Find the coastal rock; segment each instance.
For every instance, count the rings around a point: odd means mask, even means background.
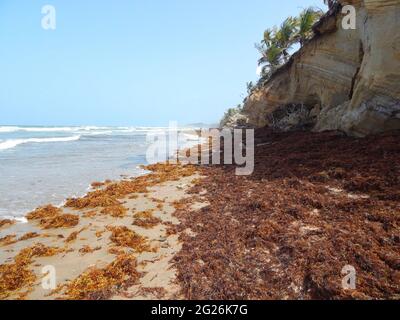
[[[400,128],[400,31],[400,0],[356,0],[346,1],[340,0],[341,5],[351,4],[356,8],[357,26],[355,30],[342,28],[343,16],[341,6],[336,7],[325,15],[314,27],[315,37],[309,41],[283,66],[275,72],[270,79],[248,97],[244,105],[244,112],[253,126],[261,127],[270,124],[269,115],[280,107],[291,104],[305,104],[313,110],[309,114],[315,117],[314,131],[341,130],[352,135],[361,136]]]
[[[247,116],[240,112],[237,112],[227,117],[220,125],[221,128],[232,128],[230,129],[237,128],[244,128],[248,127],[248,120]]]

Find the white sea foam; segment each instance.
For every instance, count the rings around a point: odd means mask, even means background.
[[[5,126],[0,126],[0,133],[6,133],[18,131],[19,127]]]
[[[64,137],[43,138],[39,138],[17,139],[11,139],[0,143],[0,150],[12,149],[13,148],[19,145],[29,143],[46,143],[63,142],[77,141],[82,137],[79,135],[74,135],[76,136]]]
[[[83,131],[87,131],[106,130],[111,128],[109,127],[87,126],[77,126],[55,127],[41,127],[7,126],[0,126],[0,133],[24,132],[70,132]]]
[[[14,156],[10,157],[8,152],[3,150],[20,150],[21,152],[15,153],[15,158],[21,161],[21,171],[3,170],[9,174],[2,176],[0,187],[0,218],[9,217],[25,223],[24,214],[32,210],[32,206],[38,206],[48,203],[63,205],[66,198],[83,196],[93,188],[85,189],[94,180],[101,181],[107,178],[118,180],[121,173],[134,176],[148,173],[148,171],[134,167],[140,164],[145,164],[145,160],[141,160],[148,144],[145,138],[146,134],[163,134],[168,135],[170,131],[177,130],[179,139],[178,144],[179,149],[189,148],[203,141],[193,128],[143,127],[126,126],[112,127],[77,126],[73,127],[46,127],[0,126],[0,157],[6,169],[8,164],[14,170]],[[48,161],[53,161],[53,149],[47,147],[46,143],[54,143],[62,147],[64,142],[80,140],[89,140],[86,156],[78,155],[66,147],[65,159],[57,157],[54,166],[47,167]],[[116,154],[121,159],[116,159],[114,154],[105,161],[99,161],[93,166],[94,159],[98,159],[98,144],[113,147],[119,143],[125,144],[129,140],[124,139],[120,142],[119,135],[128,137],[137,136],[131,142],[135,148],[117,149]],[[44,162],[38,157],[34,159],[33,172],[30,168],[29,155],[24,150],[23,144],[31,145],[38,143],[37,147],[43,146]],[[61,167],[68,173],[61,185],[57,176]],[[90,176],[86,171],[86,166],[90,166],[91,170]],[[10,181],[16,184],[15,188],[9,188]],[[78,168],[73,166],[78,160],[80,164]],[[16,198],[15,190],[21,191]],[[78,146],[80,142],[73,142],[74,146]],[[114,142],[113,135],[117,137]],[[31,151],[27,146],[26,151]],[[175,152],[168,156],[174,156]]]
[[[106,130],[104,131],[95,131],[87,133],[83,132],[84,133],[80,132],[83,134],[91,136],[100,135],[110,135],[114,133],[114,131],[110,130]]]
[[[176,130],[176,128],[164,127],[118,127],[96,126],[75,126],[53,127],[36,127],[14,126],[0,126],[0,133],[26,132],[63,132],[86,133],[92,133],[98,131],[102,131],[123,132],[127,133],[140,132],[152,132]],[[194,129],[192,128],[185,128],[181,127],[183,128],[178,128],[179,131],[189,131]]]

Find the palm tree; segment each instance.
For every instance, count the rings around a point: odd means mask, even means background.
[[[275,71],[282,63],[287,61],[289,56],[289,50],[294,42],[294,36],[296,33],[296,19],[292,17],[288,17],[282,24],[279,29],[275,27],[274,28],[265,30],[263,39],[260,45],[257,44],[256,47],[258,49],[262,56],[259,60],[259,66],[263,65],[262,71],[261,73],[263,77],[269,75]],[[281,60],[283,55],[283,61]]]
[[[259,60],[258,62],[259,66],[263,65],[263,66],[261,74],[262,78],[266,77],[270,75],[277,69],[281,66],[282,62],[282,48],[278,47],[276,44],[272,43],[267,47],[259,46],[258,49],[262,56]]]
[[[276,29],[275,27],[272,29],[266,29],[264,32],[263,41],[262,39],[261,43],[266,45],[267,47],[271,45],[273,41],[274,37],[275,32],[276,34]]]
[[[283,52],[285,63],[288,59],[289,55],[288,51],[291,47],[295,41],[295,38],[297,21],[294,17],[289,17],[281,24],[280,29],[275,32],[274,37],[274,42],[276,46],[282,49],[282,54]]]
[[[247,81],[246,86],[248,95],[249,95],[254,91],[255,87],[252,81],[248,82]]]
[[[321,10],[310,7],[311,8],[304,9],[297,18],[289,17],[283,22],[279,28],[275,27],[265,30],[261,43],[255,45],[262,57],[258,61],[259,66],[262,66],[261,76],[263,80],[268,77],[279,67],[289,59],[289,51],[293,44],[299,42],[302,47],[306,40],[310,38],[313,34],[312,27],[318,19],[322,16],[323,12]]]
[[[300,14],[297,20],[297,33],[295,37],[298,42],[299,42],[301,46],[303,46],[306,40],[310,38],[313,34],[312,26],[319,20],[323,13],[320,9],[316,9],[311,7],[310,8],[304,9]]]

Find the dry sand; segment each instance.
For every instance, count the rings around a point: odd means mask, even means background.
[[[12,263],[15,256],[23,249],[38,243],[51,247],[65,248],[65,251],[54,256],[35,258],[29,267],[36,275],[36,280],[29,293],[22,297],[26,299],[55,299],[63,297],[56,293],[42,288],[42,268],[48,265],[55,266],[57,285],[64,284],[71,280],[75,279],[91,267],[102,268],[114,261],[116,256],[108,252],[110,248],[115,247],[110,240],[111,231],[106,228],[110,226],[125,226],[139,235],[147,238],[148,243],[154,252],[135,253],[124,247],[125,251],[135,254],[137,262],[137,270],[140,274],[139,280],[132,286],[119,290],[112,295],[110,299],[161,299],[182,298],[180,285],[175,282],[176,270],[171,267],[171,260],[182,247],[177,234],[167,235],[167,226],[180,224],[178,220],[172,215],[175,210],[174,203],[190,196],[185,192],[193,186],[192,182],[200,176],[196,173],[190,176],[182,177],[176,181],[168,181],[152,186],[147,193],[130,194],[123,199],[119,199],[128,211],[124,218],[116,218],[109,215],[100,214],[102,208],[77,210],[62,207],[64,213],[78,214],[80,218],[79,224],[72,228],[65,228],[42,230],[35,221],[23,224],[6,225],[0,229],[0,238],[14,234],[19,238],[28,232],[37,232],[39,237],[6,245],[0,246],[0,265]],[[136,213],[152,209],[153,217],[158,218],[162,221],[153,227],[148,229],[132,225]],[[66,239],[72,232],[79,232],[75,241],[66,244]],[[19,293],[27,291],[27,287],[14,292],[8,299],[19,298]],[[86,246],[95,251],[86,253],[79,251]],[[92,217],[84,217],[88,213],[94,212]]]

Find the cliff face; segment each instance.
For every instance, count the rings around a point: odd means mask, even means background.
[[[315,26],[316,36],[305,45],[286,65],[281,68],[258,90],[248,97],[244,107],[244,111],[253,125],[264,126],[269,124],[268,115],[280,107],[289,104],[305,104],[313,109],[310,113],[314,118],[314,130],[319,131],[338,129],[354,135],[362,136],[374,133],[396,129],[400,129],[400,0],[352,0],[350,1],[340,1],[342,5],[351,4],[356,8],[357,18],[357,26],[355,30],[346,30],[342,28],[343,15],[340,8],[327,15]]]

